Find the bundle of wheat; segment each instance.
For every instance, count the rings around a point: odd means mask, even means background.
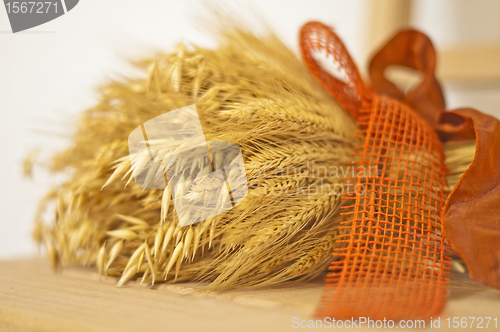
[[[175,51],[139,62],[138,66],[148,74],[147,78],[113,82],[103,87],[100,103],[83,114],[73,140],[74,146],[54,157],[53,172],[73,171],[68,181],[52,191],[42,203],[35,233],[35,240],[46,245],[54,265],[70,262],[98,267],[100,274],[120,277],[119,286],[131,279],[142,278],[143,282],[198,280],[211,281],[211,286],[221,288],[241,286],[268,285],[286,281],[297,281],[313,277],[325,269],[331,259],[341,215],[339,210],[345,174],[349,169],[351,148],[356,144],[354,121],[323,90],[299,60],[273,35],[262,40],[242,29],[236,28],[223,32],[220,44],[215,50],[179,45]],[[147,161],[128,157],[127,137],[133,129],[158,115],[191,104],[196,105],[207,141],[222,141],[238,144],[242,150],[249,187],[247,197],[232,209],[220,215],[182,228],[172,202],[170,190],[142,189],[134,181],[133,171],[144,167]],[[42,221],[42,213],[55,200],[55,221]],[[177,156],[176,163],[183,164],[182,157]]]
[[[147,283],[194,280],[209,281],[218,289],[247,286],[262,286],[308,279],[320,274],[330,263],[341,218],[340,208],[344,177],[352,175],[349,167],[351,148],[358,144],[354,120],[332,100],[296,56],[273,35],[261,39],[243,29],[233,28],[220,32],[220,44],[215,50],[179,45],[176,50],[136,63],[145,74],[144,78],[110,83],[101,88],[101,101],[82,115],[71,148],[54,157],[52,169],[55,173],[72,171],[66,182],[49,193],[41,204],[34,235],[37,242],[46,246],[54,267],[68,262],[97,267],[101,275],[119,277],[119,285],[138,277]],[[222,141],[238,144],[242,150],[249,187],[248,195],[240,204],[220,215],[182,228],[172,202],[169,186],[163,190],[141,188],[134,181],[134,171],[145,167],[147,160],[129,157],[128,136],[137,127],[156,116],[195,103],[207,141]],[[463,158],[472,160],[475,150],[465,144],[449,147],[450,181],[466,169]],[[55,203],[54,220],[41,220],[47,209]],[[186,163],[178,155],[176,164]]]

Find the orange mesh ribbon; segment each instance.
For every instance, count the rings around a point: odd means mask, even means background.
[[[355,196],[346,192],[346,220],[341,227],[346,232],[337,240],[341,245],[334,254],[337,258],[331,265],[318,314],[324,316],[333,316],[339,319],[363,316],[378,319],[429,318],[440,313],[446,302],[449,266],[440,220],[440,215],[445,199],[445,175],[444,156],[441,144],[436,133],[428,122],[408,105],[388,96],[382,96],[365,87],[353,62],[341,41],[331,29],[319,22],[310,22],[302,28],[300,38],[301,46],[305,62],[315,77],[332,96],[348,111],[354,116],[359,126],[358,136],[363,140],[353,155],[354,164],[359,172],[357,177],[347,180],[356,190]],[[314,52],[325,52],[335,60],[346,73],[347,81],[343,82],[331,75],[320,66],[314,56]]]
[[[441,88],[434,74],[436,59],[435,51],[429,38],[422,33],[412,30],[405,30],[398,33],[377,52],[370,62],[369,71],[372,87],[375,92],[393,97],[409,105],[426,119],[437,132],[442,141],[469,139],[475,138],[477,147],[475,159],[448,197],[441,216],[445,236],[450,245],[466,264],[472,278],[494,288],[500,289],[500,203],[500,131],[500,121],[491,116],[472,109],[463,109],[452,111],[446,111]],[[391,65],[404,66],[419,71],[424,79],[418,86],[405,94],[401,91],[384,76],[384,70]]]

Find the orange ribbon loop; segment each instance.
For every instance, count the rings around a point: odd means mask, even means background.
[[[300,44],[303,56],[306,64],[315,77],[330,95],[336,99],[343,108],[356,118],[358,118],[363,97],[366,96],[366,89],[356,66],[350,55],[342,42],[329,26],[328,27],[318,22],[309,22],[302,27],[300,34]],[[347,82],[342,81],[328,73],[317,61],[314,57],[313,52],[320,52],[322,51],[326,52],[327,56],[332,56],[334,60],[346,74]]]

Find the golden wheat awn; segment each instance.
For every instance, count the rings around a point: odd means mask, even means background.
[[[70,263],[96,267],[100,275],[119,277],[118,286],[132,279],[140,279],[142,283],[168,282],[192,280],[209,281],[214,288],[223,289],[246,286],[266,286],[278,283],[304,280],[318,275],[328,266],[334,247],[340,221],[341,196],[338,187],[344,183],[343,173],[313,172],[314,168],[347,168],[351,148],[357,145],[354,121],[323,91],[300,61],[274,35],[261,39],[244,30],[233,28],[221,34],[220,45],[214,50],[180,44],[174,52],[160,54],[137,63],[145,77],[109,83],[101,88],[100,102],[82,115],[71,147],[54,158],[51,169],[55,172],[71,172],[66,182],[49,193],[42,202],[34,234],[35,241],[46,246],[53,266]],[[139,125],[161,114],[196,103],[207,141],[239,144],[244,158],[249,191],[244,201],[225,213],[190,226],[181,227],[171,197],[170,188],[145,190],[134,184],[134,170],[143,170],[148,160],[147,155],[128,156],[127,136]],[[450,173],[452,177],[460,173],[464,164],[460,156],[471,154],[471,149],[456,147],[450,150],[450,166],[459,170]],[[193,195],[192,201],[204,200],[207,188],[202,186]],[[204,174],[210,171],[198,160],[193,160],[193,168]],[[42,220],[43,211],[55,209],[53,220]],[[187,161],[178,156],[172,163],[181,168]],[[159,175],[157,170],[148,170],[147,180]],[[214,163],[221,157],[214,150]]]

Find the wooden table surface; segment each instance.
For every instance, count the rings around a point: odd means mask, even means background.
[[[144,286],[135,283],[119,288],[115,287],[116,280],[111,278],[100,281],[94,270],[77,267],[66,267],[60,272],[54,274],[44,258],[0,262],[0,331],[120,331],[175,331],[298,331],[292,325],[292,319],[305,320],[315,319],[312,314],[321,294],[323,282],[321,278],[300,285],[276,287],[270,289],[235,291],[221,294],[201,292],[198,285],[191,284]],[[446,317],[500,317],[500,291],[490,289],[468,279],[465,275],[453,275],[450,290],[450,300],[441,318],[441,330],[446,330]],[[358,331],[366,330],[358,327]]]

